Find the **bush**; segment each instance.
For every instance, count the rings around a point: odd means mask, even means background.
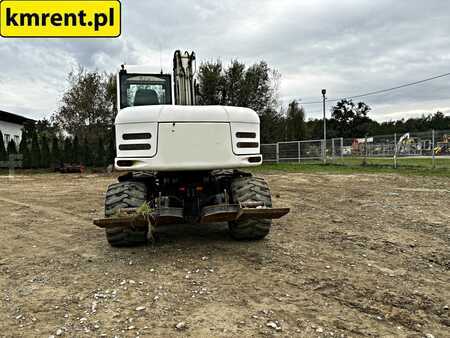
[[[79,143],[78,136],[75,136],[73,140],[72,147],[72,162],[77,163],[77,164],[81,163],[81,157],[82,159],[80,145]]]
[[[34,131],[32,134],[31,150],[31,154],[30,158],[31,160],[30,167],[33,168],[39,168],[41,164],[41,150],[38,141],[37,133]]]
[[[47,137],[44,135],[42,138],[41,143],[41,147],[42,151],[41,156],[41,167],[44,168],[49,168],[50,166],[51,161],[50,150]]]
[[[64,141],[64,148],[62,158],[63,156],[63,161],[66,163],[72,163],[73,161],[73,152],[72,141],[68,136]]]
[[[0,130],[0,161],[6,161],[8,157],[7,154],[5,147],[3,136],[2,132]]]
[[[62,162],[59,146],[59,141],[57,137],[53,137],[52,141],[51,154],[50,153],[51,158],[50,162],[51,166],[58,165]]]
[[[102,167],[105,166],[105,150],[103,142],[103,140],[100,136],[97,141],[96,150],[94,156],[95,160],[94,162],[94,166],[98,167]]]
[[[29,150],[27,137],[25,133],[22,133],[22,138],[19,147],[19,153],[22,154],[23,157],[22,162],[22,168],[30,168],[31,166],[31,159],[30,157],[31,155]]]
[[[93,164],[93,157],[91,153],[91,148],[89,144],[87,139],[85,137],[82,147],[82,163],[86,166],[92,166]]]
[[[10,155],[17,154],[17,150],[15,142],[12,140],[10,140],[7,147],[7,151],[8,155]]]

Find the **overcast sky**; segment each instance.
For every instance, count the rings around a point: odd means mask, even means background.
[[[115,39],[0,39],[0,109],[38,119],[50,116],[55,110],[66,86],[66,74],[78,64],[91,69],[113,71],[123,62],[130,64],[151,63],[159,67],[161,54],[164,71],[171,71],[171,62],[174,49],[195,50],[198,61],[221,59],[226,65],[234,58],[249,64],[263,60],[281,72],[280,95],[282,103],[298,97],[304,101],[320,99],[321,88],[327,88],[329,98],[348,96],[385,88],[450,72],[450,1],[444,0],[385,0],[339,0],[279,0],[268,1],[256,0],[186,1],[133,0],[122,2],[122,36]],[[379,121],[419,115],[437,110],[450,111],[450,76],[424,84],[364,99],[372,108],[371,117]],[[320,117],[321,105],[307,105],[307,118]]]

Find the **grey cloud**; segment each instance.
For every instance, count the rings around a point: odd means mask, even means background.
[[[330,97],[341,97],[393,86],[450,71],[450,45],[447,40],[450,29],[450,3],[444,0],[424,1],[313,0],[305,1],[239,1],[235,0],[215,1],[157,1],[134,0],[122,2],[123,11],[122,36],[117,39],[18,39],[0,40],[0,62],[5,66],[0,77],[0,108],[39,117],[46,116],[54,110],[65,85],[65,76],[70,69],[79,64],[91,69],[114,71],[120,63],[155,63],[159,66],[161,50],[163,68],[170,71],[172,54],[175,49],[196,50],[199,60],[214,60],[220,57],[226,64],[235,58],[250,63],[263,59],[282,73],[281,98],[284,103],[293,98],[307,100],[320,98],[320,89],[326,86]],[[445,78],[422,85],[364,99],[373,108],[372,117],[380,120],[417,114],[417,110],[430,112],[450,106],[449,79]],[[319,117],[319,106],[305,106],[308,117]]]

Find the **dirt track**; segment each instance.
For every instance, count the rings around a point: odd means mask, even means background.
[[[322,336],[326,337],[389,336],[422,337],[430,333],[436,337],[448,337],[450,330],[450,182],[444,178],[429,178],[388,175],[347,175],[275,174],[265,176],[273,191],[275,206],[289,206],[293,211],[285,218],[275,222],[271,235],[262,242],[236,242],[230,239],[224,225],[177,227],[163,234],[156,245],[127,249],[113,249],[106,243],[103,231],[91,225],[91,219],[102,213],[103,194],[112,176],[40,175],[17,178],[13,181],[0,177],[0,336],[27,337],[57,335],[71,337],[104,335],[108,337],[203,336]],[[176,329],[174,325],[184,321],[186,326]]]

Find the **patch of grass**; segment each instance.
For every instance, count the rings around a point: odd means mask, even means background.
[[[397,169],[393,168],[393,158],[368,158],[364,166],[364,157],[346,157],[342,160],[336,159],[334,163],[322,164],[320,160],[316,160],[302,163],[282,163],[264,164],[260,166],[251,168],[250,171],[257,173],[258,172],[264,173],[269,172],[292,172],[315,173],[346,174],[364,173],[381,174],[379,173],[410,175],[450,177],[450,157],[436,157],[435,164],[437,168],[432,169],[432,162],[431,158],[398,158],[397,163]],[[15,175],[33,175],[37,174],[42,175],[44,174],[51,175],[55,173],[49,169],[15,169]],[[96,173],[102,172],[102,169],[96,168],[87,168],[85,174]],[[7,176],[9,172],[8,169],[0,169],[0,176]]]
[[[137,207],[136,213],[140,215],[142,215],[146,217],[150,215],[154,210],[150,207],[148,202],[144,202],[138,209]]]
[[[397,167],[413,167],[432,168],[432,161],[431,157],[421,158],[405,157],[401,157],[397,159]],[[388,166],[393,167],[394,163],[393,158],[373,158],[373,157],[366,160],[367,165],[382,166]],[[358,166],[364,163],[364,157],[346,157],[341,161],[340,159],[336,160],[336,164],[343,164],[351,166]],[[450,157],[436,157],[435,162],[436,168],[444,168],[450,169]]]
[[[56,175],[54,174],[63,175],[80,175],[80,173],[58,173],[56,172],[52,169],[24,169],[16,168],[14,174],[20,176],[43,175]],[[102,174],[106,173],[106,172],[105,168],[87,167],[89,168],[85,168],[85,170],[83,174]],[[0,176],[8,176],[9,174],[9,169],[1,168],[0,169]]]
[[[251,168],[250,171],[257,173],[283,172],[316,173],[341,174],[355,174],[359,173],[370,174],[397,174],[406,175],[429,176],[433,176],[450,177],[450,169],[444,168],[438,168],[434,169],[417,166],[400,166],[396,169],[391,166],[388,166],[379,164],[375,165],[370,163],[366,165],[328,164],[320,164],[316,163],[308,164],[286,163],[280,163],[278,164],[264,164],[258,167]]]
[[[22,176],[36,175],[39,174],[39,175],[44,174],[53,174],[53,171],[49,169],[15,169],[14,172],[15,175]],[[0,176],[8,176],[9,174],[9,169],[1,168],[0,171]]]

